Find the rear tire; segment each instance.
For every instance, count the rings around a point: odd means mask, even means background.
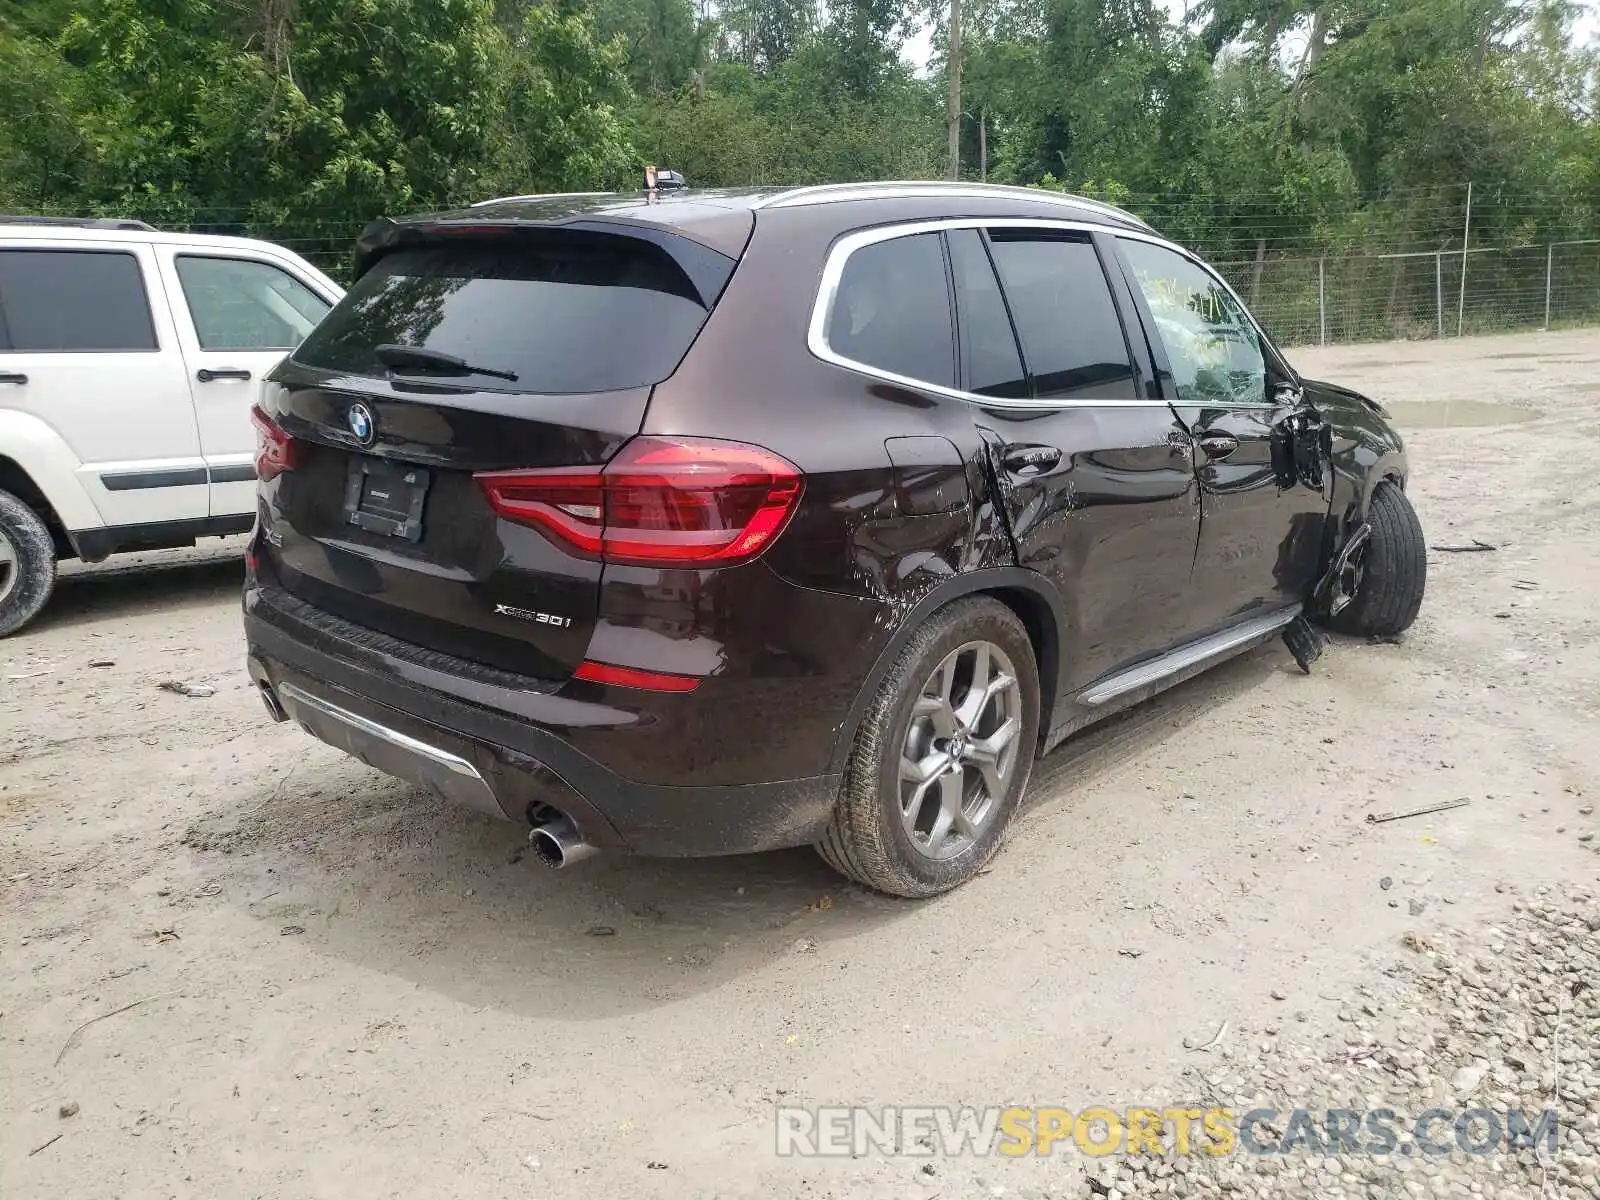
[[[1012,611],[989,597],[958,600],[933,614],[915,633],[883,681],[858,730],[832,820],[817,850],[839,872],[876,890],[902,897],[930,897],[972,879],[997,852],[1025,791],[1037,747],[1040,704],[1037,666],[1027,631]]]
[[[1368,522],[1372,530],[1367,544],[1362,550],[1362,575],[1353,600],[1330,621],[1333,628],[1348,634],[1394,636],[1409,628],[1418,615],[1426,586],[1426,545],[1421,525],[1407,496],[1395,483],[1386,482],[1378,484],[1369,506]]]
[[[53,590],[56,577],[56,558],[54,541],[42,519],[25,503],[9,492],[0,491],[0,637],[7,636],[24,626],[41,610]]]

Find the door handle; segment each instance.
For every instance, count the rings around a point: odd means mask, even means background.
[[[1198,440],[1198,445],[1210,460],[1224,460],[1240,448],[1238,439],[1228,434],[1211,433],[1201,436]]]
[[[221,379],[250,380],[252,376],[250,370],[239,368],[202,368],[197,371],[197,379],[201,382],[210,382]]]
[[[29,378],[26,374],[17,372],[0,372],[0,383],[18,385],[27,385]]]
[[[1032,476],[1052,469],[1059,464],[1063,456],[1059,448],[1039,445],[1009,447],[1003,452],[1002,465],[1011,474]]]

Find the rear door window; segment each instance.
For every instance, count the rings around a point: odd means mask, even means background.
[[[1041,399],[1132,399],[1139,395],[1123,329],[1095,248],[1088,239],[1029,230],[991,229],[991,248],[1033,383],[1035,397]]]
[[[583,393],[647,386],[668,378],[691,345],[710,311],[697,285],[667,250],[643,239],[608,234],[541,232],[404,248],[389,252],[368,271],[292,356],[298,363],[348,373],[382,378],[391,371],[374,352],[381,344],[415,347],[457,359],[473,368],[447,376],[485,390],[531,393]]]
[[[270,264],[252,260],[186,254],[177,256],[176,269],[201,349],[209,351],[287,350],[297,346],[332,307],[289,273]]]
[[[87,353],[155,351],[157,346],[141,268],[135,256],[131,253],[54,249],[0,249],[0,350],[51,353]]]
[[[941,239],[938,233],[923,233],[872,243],[855,250],[846,261],[826,319],[825,340],[833,353],[856,364],[901,377],[949,388],[955,384],[955,356],[949,285]]]

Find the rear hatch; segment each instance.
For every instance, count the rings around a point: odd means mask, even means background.
[[[652,386],[672,373],[697,335],[735,265],[734,259],[671,232],[537,226],[442,224],[410,230],[376,255],[344,300],[272,376],[258,419],[263,449],[259,470],[266,513],[260,554],[283,589],[310,605],[363,628],[433,651],[538,679],[564,681],[582,661],[597,615],[601,558],[541,529],[540,520],[502,520],[503,499],[482,475],[545,468],[566,468],[581,485],[641,427]],[[579,525],[590,516],[583,494],[552,514]]]

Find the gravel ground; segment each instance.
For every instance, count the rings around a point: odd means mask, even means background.
[[[1336,639],[1308,677],[1274,644],[1241,657],[1067,743],[1036,767],[1028,806],[991,871],[951,897],[907,905],[845,886],[807,850],[692,863],[601,857],[559,874],[536,867],[517,828],[444,807],[265,717],[241,669],[238,544],[70,570],[47,614],[0,649],[0,1197],[66,1197],[751,1196],[841,1200],[1189,1194],[1595,1196],[1597,1006],[1595,857],[1600,776],[1600,421],[1600,331],[1297,351],[1300,366],[1391,401],[1412,450],[1414,496],[1432,547],[1488,542],[1488,553],[1431,552],[1423,616],[1398,646]],[[1251,1105],[1274,1107],[1555,1106],[1565,1126],[1555,1156],[1234,1157],[1145,1164],[1066,1153],[1022,1158],[778,1158],[776,1105]],[[1466,798],[1466,807],[1377,825],[1367,816]],[[160,689],[162,681],[204,681],[216,693],[193,698]]]
[[[1402,935],[1403,953],[1381,977],[1344,995],[1333,1028],[1317,1028],[1304,1013],[1265,1014],[1237,1032],[1235,1045],[1215,1048],[1216,1063],[1188,1068],[1184,1074],[1194,1090],[1178,1103],[1229,1105],[1238,1113],[1256,1108],[1371,1111],[1385,1108],[1412,1117],[1440,1108],[1452,1116],[1425,1131],[1429,1145],[1451,1147],[1447,1155],[1426,1154],[1402,1124],[1392,1151],[1382,1157],[1333,1154],[1123,1161],[1095,1175],[1089,1193],[1195,1196],[1213,1192],[1329,1198],[1481,1195],[1485,1197],[1600,1196],[1600,931],[1600,903],[1588,888],[1540,889],[1528,900],[1514,900],[1504,920],[1467,931],[1450,928]],[[1554,1150],[1544,1139],[1506,1153],[1467,1153],[1455,1137],[1454,1116],[1474,1109],[1496,1114],[1468,1127],[1467,1147],[1486,1146],[1491,1120],[1504,1131],[1508,1112],[1521,1109],[1533,1129],[1544,1111],[1555,1113],[1559,1128]],[[1255,1140],[1266,1145],[1287,1132],[1281,1118]]]

